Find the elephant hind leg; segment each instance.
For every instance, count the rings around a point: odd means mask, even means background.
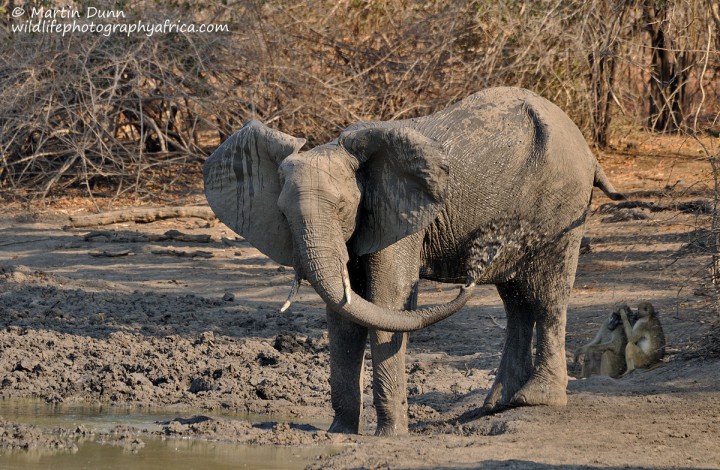
[[[535,358],[532,372],[528,380],[510,400],[510,406],[530,406],[539,405],[562,406],[567,404],[566,388],[568,379],[564,345],[565,337],[565,307],[558,305],[553,305],[540,309],[537,321],[537,342]]]
[[[498,292],[503,301],[507,315],[507,326],[505,330],[505,344],[495,380],[486,398],[482,409],[483,413],[492,413],[500,410],[510,405],[510,400],[527,381],[532,373],[532,338],[534,321],[529,306],[523,296],[521,287],[512,281],[507,283],[497,285]]]
[[[566,312],[571,289],[574,279],[581,236],[581,228],[576,228],[564,235],[556,242],[530,257],[514,280],[497,286],[507,313],[506,341],[496,379],[487,397],[483,408],[484,412],[493,412],[509,406],[544,405],[565,405],[567,401],[566,389],[567,383],[567,367],[565,355],[565,336]],[[537,346],[534,358],[532,352],[532,336],[535,329]]]
[[[524,297],[531,307],[536,325],[536,350],[532,372],[528,380],[510,400],[510,404],[515,406],[534,405],[545,405],[564,406],[567,402],[566,386],[568,381],[565,351],[565,335],[567,308],[575,275],[581,237],[581,226],[563,235],[560,240],[532,258],[523,274]]]
[[[508,406],[511,399],[528,380],[532,372],[532,338],[534,322],[529,305],[523,296],[522,290],[516,282],[512,281],[507,283],[497,285],[497,289],[504,303],[507,316],[506,338],[500,363],[493,386],[487,396],[482,411],[484,413],[490,413],[498,411]]]

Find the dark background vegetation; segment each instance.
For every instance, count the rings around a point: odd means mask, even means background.
[[[631,125],[655,132],[718,133],[720,13],[713,0],[467,1],[357,0],[255,0],[75,2],[5,0],[0,6],[0,190],[3,196],[31,200],[61,194],[65,188],[83,189],[91,196],[131,195],[151,197],[197,180],[203,158],[222,140],[252,117],[290,134],[307,138],[311,146],[329,140],[353,121],[406,118],[430,113],[480,89],[499,85],[524,86],[544,96],[566,110],[598,148],[610,145],[614,127]],[[164,20],[228,24],[231,33],[132,35],[75,34],[71,35],[11,33],[10,25],[28,18],[13,19],[9,13],[17,6],[64,6],[123,9],[128,18],[107,21],[156,23]]]

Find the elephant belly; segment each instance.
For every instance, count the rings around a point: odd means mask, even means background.
[[[446,259],[433,258],[429,259],[425,259],[420,270],[420,278],[439,282],[450,283],[464,283],[467,277],[466,270],[461,268],[464,263],[457,257],[454,262],[450,262]]]
[[[535,240],[530,240],[530,232],[524,227],[517,226],[519,222],[515,220],[511,223],[498,221],[484,224],[467,234],[448,236],[454,232],[445,230],[428,230],[424,238],[423,257],[420,273],[421,278],[439,282],[454,283],[474,282],[478,284],[496,284],[511,279],[523,257]]]
[[[520,254],[515,250],[507,250],[506,252],[499,254],[479,276],[468,275],[471,269],[468,257],[454,256],[450,258],[439,256],[423,260],[420,272],[420,278],[445,283],[466,284],[469,280],[479,284],[495,284],[505,282],[513,278],[519,264]]]

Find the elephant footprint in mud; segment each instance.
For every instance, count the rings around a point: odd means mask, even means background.
[[[204,167],[205,193],[218,218],[275,261],[295,269],[297,280],[307,280],[326,303],[330,343],[330,384],[334,420],[329,431],[356,433],[360,431],[365,345],[370,338],[373,367],[373,390],[378,436],[407,433],[405,354],[408,332],[426,327],[458,311],[470,297],[474,284],[496,284],[507,313],[506,341],[496,378],[482,408],[485,413],[516,405],[565,405],[567,378],[565,351],[566,310],[575,274],[583,226],[595,185],[612,199],[620,199],[573,122],[556,106],[526,89],[496,88],[481,91],[435,114],[408,120],[351,124],[334,142],[301,152],[305,142],[251,120],[211,154]],[[418,282],[420,278],[463,285],[454,300],[436,307],[417,309]],[[537,348],[532,354],[532,336],[535,331]]]

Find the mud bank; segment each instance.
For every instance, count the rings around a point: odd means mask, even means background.
[[[657,206],[608,206],[591,214],[568,317],[566,344],[570,375],[580,372],[572,360],[573,350],[590,340],[615,302],[650,300],[659,309],[669,346],[663,366],[651,371],[639,371],[618,380],[599,378],[570,381],[568,408],[513,409],[487,418],[474,416],[494,378],[504,340],[504,311],[493,286],[480,286],[467,306],[455,316],[410,336],[407,365],[411,435],[395,439],[374,439],[370,357],[366,358],[363,436],[335,436],[324,432],[330,419],[327,342],[324,306],[312,289],[304,287],[290,311],[278,314],[293,276],[221,226],[194,219],[174,219],[146,224],[124,223],[104,227],[105,236],[88,236],[90,229],[65,229],[67,214],[0,214],[0,399],[36,398],[55,404],[87,403],[108,406],[138,406],[182,410],[179,417],[210,416],[206,421],[170,421],[149,431],[117,431],[116,440],[130,443],[159,438],[275,446],[304,447],[343,446],[339,454],[323,456],[312,466],[342,468],[551,468],[720,468],[720,364],[702,349],[716,316],[704,282],[710,257],[707,246],[708,213],[665,201],[668,192],[649,193],[641,186],[636,193]],[[85,431],[71,426],[54,429],[3,417],[0,454],[13,449],[45,448],[59,453],[71,452]],[[454,297],[455,287],[422,282],[420,304],[440,303]],[[706,196],[678,186],[674,197],[695,200]],[[261,413],[263,424],[236,417],[242,413]],[[202,238],[163,237],[171,229]],[[181,256],[201,251],[210,255]],[[92,256],[105,252],[119,256]]]

